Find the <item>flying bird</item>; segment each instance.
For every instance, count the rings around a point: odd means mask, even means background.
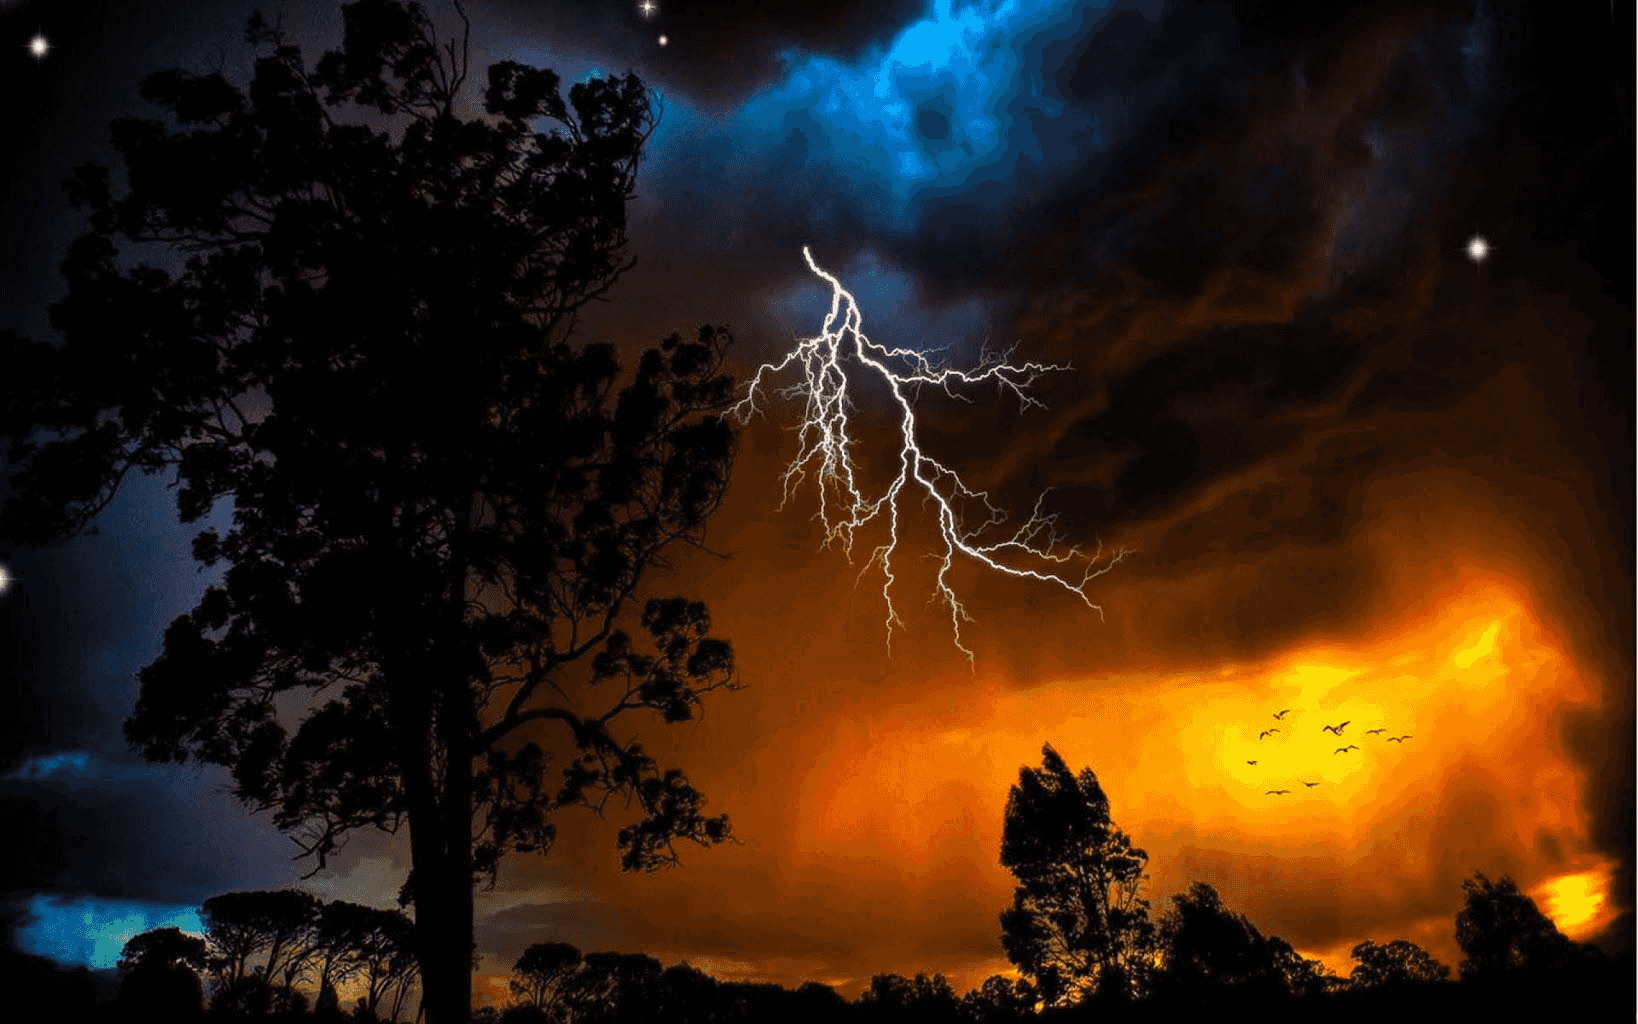
[[[1351,750],[1355,750],[1360,749],[1355,745],[1348,745],[1343,748],[1339,748],[1333,752],[1336,753],[1342,753]]]
[[[1255,760],[1248,760],[1246,763],[1249,765],[1256,765],[1258,762]]]
[[[1291,791],[1284,789],[1278,789],[1280,790],[1267,791],[1264,795],[1276,795],[1287,794]]]
[[[1285,709],[1279,712],[1274,713],[1272,717],[1274,717],[1278,720],[1283,720],[1283,717],[1292,709]]]
[[[1383,728],[1377,728],[1379,729],[1367,730],[1365,734],[1377,734],[1387,731]]]
[[[1264,731],[1259,735],[1259,739],[1265,738],[1272,733],[1276,733],[1280,731],[1278,728],[1273,728]]]
[[[1310,788],[1317,786],[1320,783],[1316,782],[1306,782],[1306,781],[1302,784]]]
[[[1342,730],[1352,721],[1349,720],[1334,726],[1322,726],[1322,731],[1329,731],[1338,736],[1342,735]]]
[[[1387,741],[1394,742],[1401,742],[1406,739],[1411,738],[1410,734],[1406,734],[1398,737],[1389,737]]]

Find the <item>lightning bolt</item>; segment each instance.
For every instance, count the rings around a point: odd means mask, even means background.
[[[1074,546],[1063,552],[1055,530],[1057,514],[1042,515],[1043,491],[1029,519],[1010,534],[995,540],[993,532],[1007,517],[989,501],[988,493],[969,488],[956,472],[926,454],[917,440],[915,411],[907,390],[933,384],[957,400],[970,401],[955,388],[987,382],[1017,397],[1023,408],[1044,407],[1028,390],[1042,374],[1072,369],[1066,365],[1008,362],[1011,353],[984,353],[975,369],[963,370],[937,365],[919,350],[880,346],[864,335],[858,304],[838,279],[816,265],[807,246],[802,251],[809,268],[832,287],[831,305],[819,336],[802,340],[778,362],[761,364],[731,412],[744,425],[757,411],[758,394],[803,400],[805,407],[798,429],[799,452],[783,474],[781,511],[812,472],[819,492],[818,518],[826,530],[822,548],[839,541],[851,564],[856,532],[882,517],[887,520],[889,540],[875,548],[859,575],[881,565],[889,655],[894,625],[905,628],[893,603],[893,557],[900,539],[901,497],[917,490],[935,507],[943,551],[934,597],[950,608],[955,645],[975,664],[974,652],[962,644],[961,623],[973,621],[947,579],[958,555],[1005,575],[1058,584],[1103,616],[1086,591],[1093,580],[1107,572],[1131,550],[1117,549],[1101,567],[1102,543],[1090,557]],[[858,443],[850,431],[849,359],[886,384],[900,411],[899,473],[883,493],[871,499],[863,493],[848,449]],[[790,387],[772,389],[766,379],[795,366],[802,377]],[[981,503],[984,520],[968,527],[961,510]],[[999,559],[1022,556],[1045,564],[1040,568],[1021,568]],[[1069,567],[1082,562],[1086,565],[1078,575]]]

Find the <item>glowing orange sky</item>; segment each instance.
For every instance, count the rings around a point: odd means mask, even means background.
[[[1007,967],[996,934],[1013,882],[997,862],[1003,806],[1020,766],[1038,764],[1043,741],[1100,776],[1117,822],[1148,853],[1154,913],[1194,878],[1215,884],[1233,909],[1346,975],[1355,942],[1409,938],[1455,968],[1454,917],[1471,872],[1513,876],[1572,937],[1587,938],[1613,919],[1612,862],[1595,848],[1586,801],[1593,780],[1572,751],[1577,723],[1608,712],[1612,670],[1575,577],[1597,529],[1580,497],[1591,486],[1570,467],[1542,474],[1539,439],[1506,462],[1464,455],[1504,408],[1539,412],[1553,397],[1553,375],[1506,371],[1453,411],[1439,415],[1448,452],[1358,480],[1349,530],[1336,544],[1229,543],[1300,509],[1317,487],[1302,471],[1327,445],[1408,445],[1430,422],[1422,413],[1377,418],[1368,428],[1317,422],[1287,451],[1106,542],[1139,549],[1094,592],[1108,619],[1037,585],[965,575],[976,670],[951,645],[946,612],[919,604],[927,580],[907,572],[900,597],[913,631],[886,650],[879,576],[858,577],[839,553],[819,553],[806,507],[776,513],[778,438],[748,436],[736,486],[710,540],[733,558],[688,557],[669,580],[708,598],[718,631],[734,641],[747,691],[712,699],[703,722],[679,729],[642,726],[643,743],[688,771],[717,809],[729,811],[743,845],[683,852],[683,869],[635,878],[614,871],[610,828],[564,819],[565,840],[548,860],[514,858],[498,892],[479,901],[490,949],[514,949],[547,938],[687,960],[724,977],[827,981],[852,994],[875,972],[944,972],[960,991]],[[1340,743],[1319,726],[1351,720]],[[505,972],[499,953],[483,969]]]

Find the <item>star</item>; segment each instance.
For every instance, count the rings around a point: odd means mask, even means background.
[[[658,38],[658,44],[663,47],[668,44],[668,37],[662,34]]]
[[[1480,263],[1489,255],[1489,246],[1486,240],[1481,236],[1476,235],[1466,244],[1466,252],[1469,258],[1476,263]]]
[[[644,0],[638,5],[639,9],[645,17],[652,17],[659,6],[651,0]]]
[[[0,566],[0,594],[5,593],[9,588],[13,578],[4,566]]]
[[[31,55],[38,61],[42,59],[51,48],[49,43],[43,35],[37,33],[29,40],[27,47]]]

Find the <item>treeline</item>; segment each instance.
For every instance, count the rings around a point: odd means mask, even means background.
[[[668,967],[645,953],[584,953],[568,943],[546,942],[530,945],[513,966],[510,1006],[476,1010],[473,1024],[724,1024],[734,1022],[781,1024],[1022,1024],[1026,1022],[1145,1021],[1208,1013],[1254,1013],[1265,1020],[1299,1019],[1429,1021],[1484,1016],[1507,1020],[1582,1008],[1596,1018],[1632,1013],[1632,964],[1612,964],[1596,947],[1570,942],[1510,879],[1464,881],[1465,902],[1455,919],[1456,939],[1464,955],[1456,973],[1410,941],[1362,942],[1352,949],[1353,969],[1340,977],[1226,907],[1213,886],[1196,882],[1157,920],[1142,983],[1114,988],[1113,973],[1068,979],[1078,994],[1047,1004],[1040,976],[994,976],[962,995],[941,975],[877,974],[853,1001],[817,981],[790,988],[771,983],[722,981],[684,962]],[[408,950],[409,922],[403,914],[341,901],[327,903],[295,890],[214,896],[203,905],[204,937],[165,927],[130,939],[119,961],[117,996],[98,1005],[89,973],[14,954],[6,961],[7,990],[26,993],[45,1019],[72,1022],[255,1020],[267,1024],[319,1021],[372,1023],[419,1018],[414,961]],[[359,994],[344,1007],[336,992],[351,983]],[[313,1000],[297,986],[318,990]]]
[[[831,987],[810,981],[793,990],[766,983],[722,982],[684,963],[667,968],[649,955],[606,953],[585,955],[563,942],[529,946],[513,968],[511,1008],[479,1010],[473,1020],[482,1024],[629,1024],[664,1020],[682,1024],[847,1022],[851,1024],[1020,1024],[1044,1021],[1140,1021],[1229,1012],[1255,1013],[1265,1019],[1373,1020],[1388,1013],[1402,1020],[1446,1020],[1481,1011],[1512,1020],[1526,1008],[1592,1006],[1631,1010],[1630,965],[1624,978],[1596,947],[1568,941],[1510,879],[1491,881],[1481,874],[1463,884],[1466,900],[1454,923],[1463,958],[1455,981],[1450,968],[1410,941],[1361,942],[1351,950],[1354,966],[1346,978],[1299,954],[1279,936],[1265,935],[1243,915],[1227,909],[1214,887],[1196,881],[1157,922],[1140,983],[1114,989],[1113,976],[1049,979],[1073,984],[1077,994],[1047,1004],[1039,978],[994,975],[972,990],[959,995],[943,975],[878,974],[855,1000],[847,1001]]]
[[[303,891],[279,890],[228,893],[207,899],[201,908],[204,936],[189,935],[173,927],[144,932],[127,942],[118,963],[119,989],[111,1014],[123,1020],[183,1020],[207,1018],[396,1021],[409,1011],[418,973],[411,940],[413,926],[407,915],[344,901],[325,902]],[[337,991],[350,984],[359,993],[345,1013]],[[311,1006],[303,985],[317,991]]]
[[[993,977],[962,995],[941,975],[877,974],[853,1001],[817,981],[789,989],[770,983],[722,981],[683,962],[669,967],[648,954],[582,951],[561,941],[530,945],[513,965],[508,1006],[473,1012],[473,1024],[727,1024],[733,1022],[780,1024],[1019,1024],[1023,1022],[1146,1021],[1245,1013],[1267,1020],[1372,1020],[1529,1019],[1579,1011],[1596,1019],[1633,1014],[1632,960],[1614,964],[1596,947],[1569,941],[1509,877],[1466,879],[1453,933],[1463,956],[1455,972],[1409,940],[1358,943],[1349,976],[1341,977],[1227,907],[1214,887],[1197,881],[1155,917],[1142,893],[1147,858],[1114,823],[1106,796],[1089,768],[1074,776],[1049,745],[1040,768],[1024,767],[1007,803],[1000,860],[1019,879],[1012,905],[1000,914],[1001,944],[1017,972]],[[86,971],[66,972],[15,954],[7,962],[8,990],[36,992],[61,1022],[255,1020],[269,1024],[304,1021],[396,1022],[421,1013],[411,920],[401,913],[286,890],[228,893],[202,904],[203,937],[166,927],[128,941],[119,960],[117,997],[98,1006]],[[344,1008],[338,991],[356,993]]]

